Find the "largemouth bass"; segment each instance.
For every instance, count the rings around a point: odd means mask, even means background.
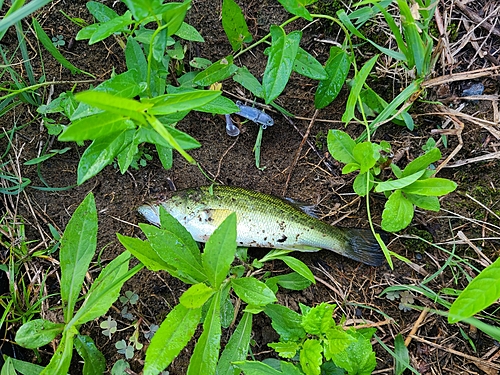
[[[308,252],[326,249],[368,265],[380,266],[384,261],[384,255],[370,230],[364,229],[335,227],[305,213],[286,200],[273,196],[237,187],[223,186],[201,187],[177,191],[170,199],[154,204],[141,206],[138,210],[151,224],[160,225],[159,212],[160,204],[184,226],[197,242],[206,242],[214,231],[231,212],[235,212],[237,216],[237,242],[239,246],[282,249]]]

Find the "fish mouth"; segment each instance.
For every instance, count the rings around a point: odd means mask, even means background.
[[[137,208],[138,213],[142,215],[146,220],[152,224],[159,226],[160,226],[160,222],[159,207],[157,204],[144,204]]]

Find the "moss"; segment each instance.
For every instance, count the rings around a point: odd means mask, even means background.
[[[325,146],[327,137],[326,136],[322,131],[320,131],[316,134],[315,139],[315,146],[318,151],[323,151],[324,147]]]
[[[404,242],[406,247],[413,250],[416,253],[424,253],[429,246],[426,242],[419,239],[405,239]],[[420,229],[413,227],[407,228],[407,233],[411,235],[417,236],[433,244],[433,237],[430,232]]]

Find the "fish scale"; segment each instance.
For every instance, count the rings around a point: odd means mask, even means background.
[[[176,191],[171,198],[157,204],[140,206],[139,211],[149,222],[159,225],[159,204],[185,227],[197,242],[206,242],[214,231],[232,211],[237,215],[237,243],[241,246],[270,248],[301,251],[318,251],[322,249],[330,250],[347,257],[371,265],[381,265],[385,259],[377,242],[369,230],[356,228],[345,228],[332,226],[305,213],[286,200],[270,195],[237,187],[215,185]]]

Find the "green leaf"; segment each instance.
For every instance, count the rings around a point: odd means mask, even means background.
[[[10,26],[14,25],[23,19],[29,16],[29,15],[50,2],[50,0],[33,0],[24,5],[25,1],[13,1],[9,9],[4,13],[3,12],[3,17],[0,21],[0,40],[3,38],[7,30]],[[3,0],[1,3],[3,4]]]
[[[150,242],[152,247],[162,259],[177,270],[184,278],[189,277],[193,283],[203,282],[207,280],[201,261],[200,253],[196,254],[188,250],[190,245],[184,242],[182,238],[175,232],[164,229],[160,229],[150,225],[144,224],[138,224]]]
[[[333,357],[339,353],[345,351],[348,346],[355,342],[355,339],[350,335],[340,326],[336,326],[331,328],[326,331],[327,342],[324,353],[325,357],[329,362]]]
[[[445,195],[455,190],[457,186],[455,182],[447,179],[441,178],[430,178],[423,180],[418,180],[402,189],[405,193],[422,195],[431,196],[440,196]]]
[[[60,256],[61,278],[61,296],[63,303],[64,318],[65,322],[69,322],[73,316],[74,308],[82,287],[83,281],[91,260],[95,253],[97,241],[97,215],[93,193],[89,193],[75,211],[67,225],[61,240]]]
[[[59,51],[54,45],[51,40],[42,28],[38,22],[34,17],[33,19],[33,27],[35,31],[37,37],[47,51],[64,67],[71,71],[72,74],[81,73],[89,75],[93,77],[93,75],[89,73],[83,71],[78,68],[69,62]]]
[[[352,163],[358,164],[353,154],[353,150],[356,145],[355,141],[346,133],[340,130],[334,129],[330,129],[327,136],[327,141],[328,149],[333,158],[345,164]]]
[[[427,196],[412,194],[405,193],[405,197],[414,205],[420,208],[427,210],[438,212],[440,209],[440,203],[438,198],[434,196]]]
[[[306,51],[299,47],[297,53],[293,66],[293,70],[297,73],[309,78],[316,80],[324,80],[328,78],[328,74],[327,73],[319,61]]]
[[[233,80],[239,83],[257,97],[264,98],[264,92],[261,84],[255,76],[249,72],[248,68],[244,66],[239,68],[233,76]]]
[[[202,264],[209,281],[209,282],[213,288],[218,289],[227,276],[231,265],[234,259],[236,251],[236,214],[233,212],[223,221],[210,237],[205,246],[202,256]]]
[[[77,174],[77,184],[80,185],[87,180],[93,177],[113,161],[114,157],[118,155],[123,148],[128,145],[123,142],[128,138],[126,132],[134,132],[134,130],[128,130],[116,135],[112,134],[110,136],[94,140],[90,146],[85,151],[81,157],[78,167]]]
[[[381,225],[383,230],[390,232],[395,232],[405,228],[410,224],[414,214],[413,204],[403,196],[401,190],[397,190],[391,194],[385,205],[382,215],[382,220]]]
[[[43,371],[44,367],[34,364],[13,358],[5,356],[4,354],[5,362],[4,366],[10,366],[9,361],[19,373],[26,375],[39,375]],[[14,372],[10,373],[8,371],[7,375],[13,375],[18,374]],[[0,374],[5,375],[1,371]]]
[[[319,335],[328,331],[330,328],[335,327],[335,323],[333,319],[333,312],[336,306],[337,305],[328,304],[324,302],[310,309],[307,313],[303,315],[302,322],[301,324],[307,333],[315,335]]]
[[[224,350],[221,355],[217,365],[216,372],[217,375],[234,375],[235,369],[234,362],[244,360],[247,356],[251,337],[252,327],[252,314],[245,312],[239,321],[238,325],[225,346]]]
[[[86,6],[89,11],[98,21],[103,23],[106,22],[110,21],[111,19],[119,17],[119,15],[113,10],[109,7],[101,3],[94,1],[89,1],[86,5]]]
[[[346,123],[352,120],[355,116],[355,111],[356,105],[362,89],[368,76],[373,68],[377,60],[379,55],[376,55],[366,62],[356,75],[353,80],[354,82],[349,95],[346,106],[346,109],[342,117],[342,121]]]
[[[187,11],[190,7],[191,3],[191,0],[187,0],[182,3],[178,3],[174,2],[161,5],[163,12],[162,17],[165,23],[164,26],[166,26],[168,31],[167,36],[174,35],[180,28],[185,18]]]
[[[270,278],[265,281],[266,285],[272,289],[276,294],[277,290],[277,285],[290,290],[302,290],[306,288],[311,285],[311,281],[296,272],[293,272],[288,274],[275,276]]]
[[[470,317],[488,307],[500,298],[500,257],[496,261],[484,269],[479,275],[474,278],[454,302],[450,308],[448,319],[449,323],[455,323]]]
[[[154,115],[165,115],[191,110],[204,105],[210,102],[221,95],[221,91],[203,90],[194,90],[186,92],[161,95],[151,99],[143,99],[142,102],[152,107],[148,111],[149,114]]]
[[[163,207],[159,207],[161,228],[170,231],[180,238],[185,246],[197,263],[201,264],[201,259],[200,250],[197,243],[187,229]]]
[[[234,279],[231,281],[231,285],[233,288],[235,293],[245,302],[250,305],[259,306],[265,306],[276,301],[277,301],[275,294],[262,282],[258,280],[253,277],[246,277],[242,278]]]
[[[357,175],[353,183],[353,188],[354,192],[360,196],[366,196],[373,186],[374,185],[372,173],[370,171],[366,173],[361,173]],[[370,180],[367,186],[367,179],[371,179]]]
[[[168,271],[173,268],[167,263],[154,251],[149,242],[133,237],[124,236],[118,233],[117,234],[118,239],[123,246],[142,263],[150,270],[153,271],[167,270]]]
[[[67,374],[71,361],[73,349],[74,337],[78,333],[75,327],[70,327],[69,329],[64,331],[61,339],[58,345],[56,350],[52,356],[49,363],[40,374],[41,375]]]
[[[348,74],[351,64],[349,55],[342,49],[338,47],[331,47],[330,52],[330,56],[325,65],[325,70],[327,74],[327,78],[320,81],[315,94],[315,107],[319,109],[323,108],[330,104],[338,95],[344,84]]]
[[[108,112],[104,112],[74,121],[71,125],[65,128],[58,138],[61,141],[77,141],[92,140],[118,134],[130,129],[135,129],[136,127],[133,122],[118,114]]]
[[[349,333],[357,340],[343,351],[336,354],[333,359],[333,362],[337,365],[345,369],[350,374],[371,375],[373,370],[376,366],[376,358],[369,339],[365,337],[360,333],[350,329]]]
[[[414,173],[405,177],[400,178],[396,180],[385,181],[380,183],[375,187],[374,192],[381,192],[394,190],[403,188],[411,184],[419,179],[424,173],[426,169],[421,169]]]
[[[270,29],[272,40],[270,51],[266,67],[264,73],[262,86],[263,86],[265,102],[269,103],[279,96],[284,89],[288,81],[293,68],[294,63],[298,50],[299,44],[302,34],[300,31],[294,31],[287,35],[281,26],[272,25]]]
[[[127,7],[132,13],[133,17],[138,21],[140,21],[149,16],[154,14],[153,4],[156,2],[149,0],[123,0]]]
[[[288,359],[294,358],[296,354],[300,347],[300,345],[296,342],[280,342],[276,343],[269,343],[268,346],[272,348],[277,352],[280,357],[285,358],[290,358]]]
[[[140,127],[137,132],[138,143],[147,142],[153,144],[158,145],[172,149],[172,145],[153,129],[150,127]],[[164,128],[168,130],[172,137],[177,142],[179,146],[186,150],[200,147],[202,145],[189,135],[179,130],[167,125],[163,125]]]
[[[117,32],[121,32],[127,30],[127,27],[133,23],[132,16],[131,12],[127,10],[123,15],[112,19],[104,23],[100,24],[92,35],[89,40],[89,45],[94,44],[107,38],[113,34]],[[77,36],[78,39],[78,33]]]
[[[198,308],[202,307],[215,292],[213,289],[202,283],[198,283],[193,285],[186,291],[180,296],[179,302],[183,305],[188,308]]]
[[[102,270],[86,295],[84,302],[72,320],[76,325],[80,325],[95,319],[105,314],[113,304],[119,297],[122,286],[132,275],[131,273],[126,276],[128,270],[130,255],[128,252],[124,252],[115,258]]]
[[[342,169],[342,174],[347,174],[360,170],[360,164],[356,163],[347,163]]]
[[[139,77],[143,82],[147,82],[147,61],[142,48],[140,44],[132,37],[128,37],[125,52],[126,65],[128,70],[135,70],[139,73]]]
[[[428,152],[421,156],[415,159],[407,165],[403,171],[403,177],[405,177],[413,174],[420,170],[425,169],[432,163],[438,161],[441,157],[441,151],[437,148],[433,148]]]
[[[302,316],[294,311],[284,306],[276,304],[265,306],[264,312],[272,319],[272,326],[280,336],[280,341],[296,341],[300,340],[306,336],[306,333],[304,329],[301,325],[302,320]]]
[[[299,16],[311,22],[313,19],[310,13],[305,7],[317,1],[318,0],[278,0],[281,5],[289,12],[297,16]]]
[[[360,166],[360,173],[365,173],[369,171],[375,164],[380,156],[380,152],[379,154],[380,147],[370,142],[363,142],[355,145],[353,151],[353,155],[357,162]]]
[[[89,336],[83,335],[78,334],[74,342],[75,348],[80,356],[84,361],[83,371],[83,375],[91,375],[104,374],[106,367],[106,361],[102,353],[99,351],[94,342]]]
[[[233,0],[223,0],[222,9],[222,25],[225,32],[232,47],[233,51],[237,51],[241,48],[243,43],[248,43],[252,41],[252,36],[249,32],[243,13],[237,3]]]
[[[313,274],[306,264],[296,258],[289,256],[280,256],[275,258],[275,259],[279,259],[283,261],[293,270],[312,283],[315,283],[314,275]]]
[[[21,346],[28,349],[34,349],[39,348],[50,343],[57,335],[61,334],[64,328],[64,324],[58,323],[53,323],[50,321],[43,319],[34,319],[27,322],[20,327],[16,333],[15,338],[16,343]]]
[[[201,35],[194,27],[184,22],[183,22],[180,27],[175,33],[175,35],[185,40],[196,42],[205,42],[204,38]]]
[[[153,337],[147,350],[144,368],[144,375],[157,375],[167,367],[187,344],[194,334],[201,317],[201,308],[195,309],[188,309],[179,303],[166,317]]]
[[[245,375],[283,375],[284,373],[280,371],[276,370],[270,366],[261,362],[255,361],[241,361],[239,362],[234,362],[233,365],[237,368],[243,371]]]
[[[215,62],[210,66],[206,69],[197,74],[193,79],[194,83],[200,86],[208,86],[212,84],[223,80],[229,77],[233,74],[238,70],[237,66],[233,64],[233,56],[229,55],[229,56]]]
[[[395,337],[394,346],[394,350],[396,355],[395,358],[395,367],[394,371],[395,375],[402,375],[406,368],[410,367],[410,362],[409,351],[405,345],[403,337],[399,334]]]
[[[321,371],[320,367],[323,361],[322,353],[323,349],[319,340],[309,339],[304,342],[300,351],[300,362],[302,370],[306,375],[320,375]]]
[[[136,120],[140,123],[145,123],[143,112],[154,105],[152,104],[121,97],[105,92],[94,90],[87,90],[89,91],[80,92],[75,95],[75,99],[81,102],[88,104],[97,108],[117,114],[117,115],[126,116]]]
[[[220,310],[220,292],[217,292],[213,297],[208,311],[203,324],[203,331],[194,348],[187,371],[187,375],[214,374],[217,364],[220,348],[221,329]]]

